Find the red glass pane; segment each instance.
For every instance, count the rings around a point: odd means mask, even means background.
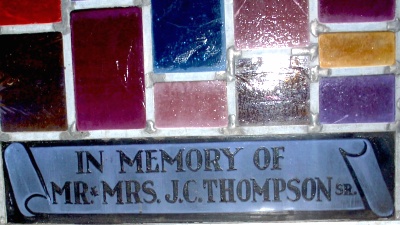
[[[52,23],[61,21],[61,0],[38,0],[34,1],[30,0],[19,0],[17,1],[0,1],[0,25],[14,25],[23,24],[46,23]]]

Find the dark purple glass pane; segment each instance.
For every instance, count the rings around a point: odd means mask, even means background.
[[[0,35],[0,105],[2,130],[6,132],[29,131],[58,131],[67,129],[64,77],[64,71],[62,39],[61,33],[43,33],[39,34]]]
[[[308,62],[307,57],[293,57],[291,61],[286,57],[264,58],[260,57],[258,58],[244,58],[236,61],[236,88],[238,95],[238,119],[240,125],[280,125],[285,124],[289,125],[304,124],[308,123],[309,117],[309,83],[306,73]]]
[[[395,0],[319,0],[319,20],[324,23],[347,22],[377,22],[382,21],[393,20],[395,15]]]
[[[77,121],[77,129],[82,130],[115,129],[132,129],[145,127],[144,79],[142,28],[142,15],[140,7],[105,9],[73,12],[71,16],[72,42],[72,48],[74,68]]]
[[[395,79],[394,75],[381,75],[377,76],[366,76],[344,77],[334,77],[321,79],[320,84],[320,123],[347,123],[380,122],[393,122],[395,113]]]

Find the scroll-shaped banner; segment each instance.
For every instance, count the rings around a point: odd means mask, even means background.
[[[23,215],[30,216],[43,213],[50,214],[102,214],[125,213],[135,214],[198,213],[235,213],[258,212],[355,210],[371,209],[377,216],[386,217],[393,214],[393,202],[382,175],[371,145],[367,139],[344,139],[340,140],[263,141],[156,144],[37,147],[27,148],[22,144],[16,143],[9,145],[5,151],[5,161],[17,204]]]

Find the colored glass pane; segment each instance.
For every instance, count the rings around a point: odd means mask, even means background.
[[[395,106],[395,77],[392,75],[378,75],[376,76],[364,76],[323,78],[320,82],[320,119],[321,123],[351,123],[374,122],[394,122]]]
[[[114,129],[132,129],[145,127],[144,79],[142,23],[142,17],[141,9],[136,7],[123,8],[77,11],[71,14],[72,43],[73,63],[74,67],[77,126],[79,130]]]
[[[0,25],[15,25],[24,24],[47,23],[52,23],[61,21],[61,0],[38,0],[34,1],[28,0],[19,0],[17,1],[0,1]]]
[[[354,22],[374,22],[385,21],[394,19],[395,13],[395,0],[319,0],[319,20],[324,23],[331,23]]]
[[[308,1],[304,0],[298,0],[294,1],[290,0],[262,0],[256,1],[238,0],[234,0],[234,12],[235,34],[235,44],[238,49],[268,48],[273,47],[294,47],[307,45],[309,41]]]
[[[156,83],[155,86],[155,118],[157,127],[219,127],[226,126],[228,122],[227,109],[226,81],[200,81],[198,82],[186,82]]]
[[[323,34],[319,36],[319,54],[320,66],[324,68],[345,67],[374,66],[380,66],[393,65],[395,62],[395,53],[396,49],[395,36],[394,32],[355,32],[351,33],[333,33]]]
[[[2,130],[7,132],[26,131],[58,131],[67,129],[64,77],[63,46],[61,33],[43,33],[39,34],[0,35],[0,106]]]
[[[221,0],[152,0],[153,41],[154,69],[156,73],[170,72],[197,71],[216,71],[225,70],[225,51],[226,53],[225,41],[223,5]]]

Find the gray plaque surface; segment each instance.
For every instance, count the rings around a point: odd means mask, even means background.
[[[377,216],[386,217],[393,214],[393,202],[380,170],[371,145],[367,139],[339,139],[333,140],[266,141],[154,144],[39,147],[28,148],[19,143],[10,144],[5,151],[5,160],[13,191],[19,209],[24,216],[32,216],[36,214],[118,214],[220,213],[242,213],[265,212],[358,210],[371,209]]]

